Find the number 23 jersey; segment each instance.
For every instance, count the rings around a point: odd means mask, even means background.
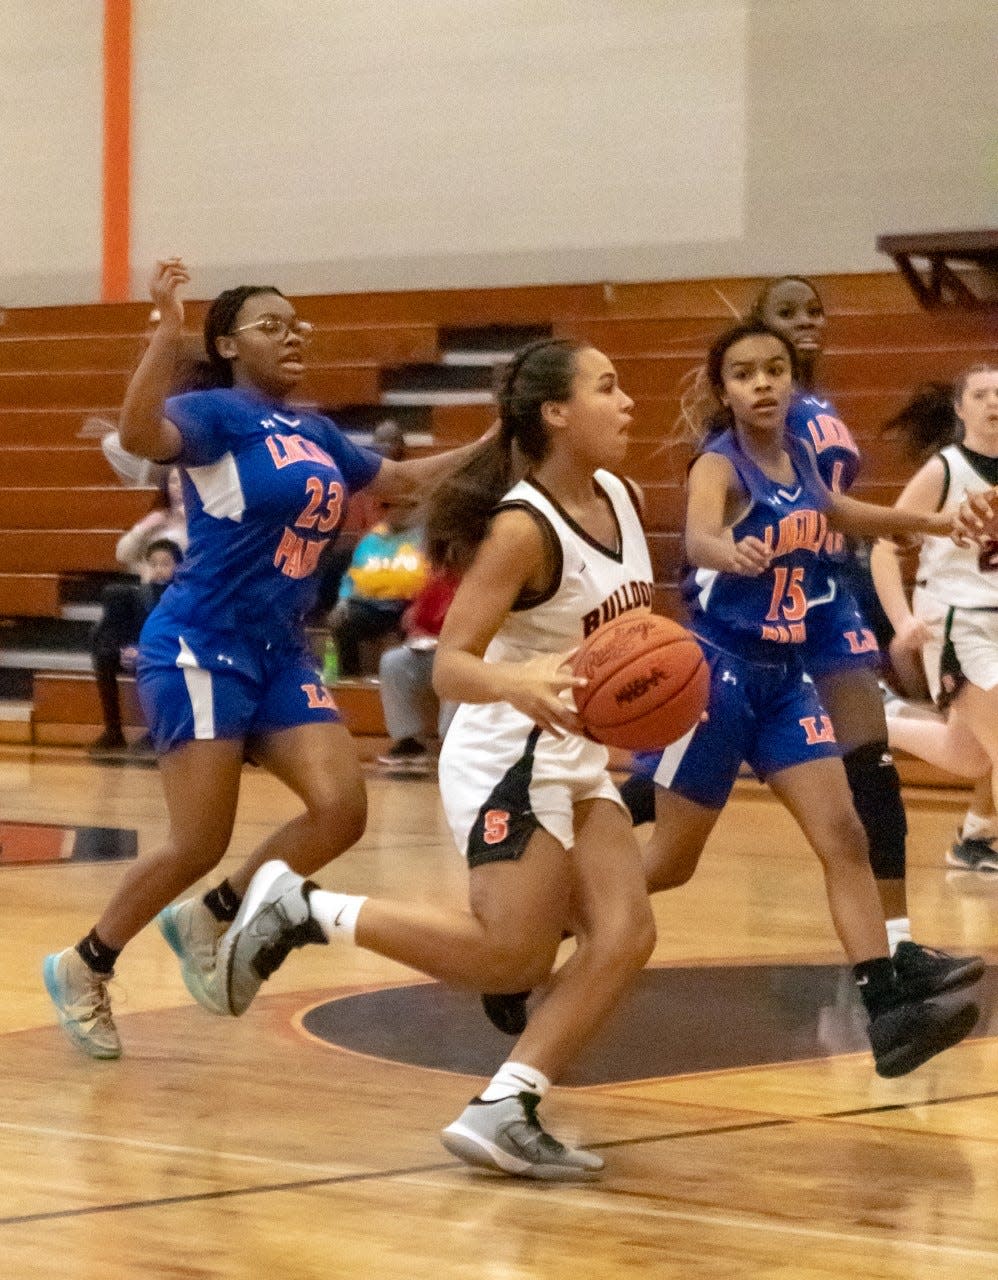
[[[221,630],[237,629],[272,634],[293,631],[315,598],[314,572],[322,549],[336,536],[350,494],[370,484],[380,468],[382,458],[351,443],[327,417],[294,409],[239,387],[190,393],[168,399],[164,414],[182,433],[182,450],[174,462],[181,468],[190,549],[159,607],[175,619]]]

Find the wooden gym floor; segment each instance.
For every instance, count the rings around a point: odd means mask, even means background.
[[[104,852],[128,857],[133,830],[141,853],[163,834],[164,812],[154,769],[95,765],[72,753],[19,753],[0,754],[0,965],[5,978],[0,1020],[2,1206],[0,1210],[0,1276],[28,1280],[398,1277],[413,1280],[655,1276],[689,1280],[993,1279],[998,1273],[998,1045],[991,974],[981,985],[982,1020],[976,1036],[899,1082],[875,1077],[823,902],[818,866],[790,821],[754,784],[742,783],[692,884],[654,901],[661,935],[652,965],[614,1025],[543,1110],[554,1133],[600,1148],[608,1167],[596,1183],[540,1185],[477,1174],[447,1156],[436,1137],[503,1057],[508,1042],[488,1027],[473,997],[455,995],[367,952],[318,948],[294,954],[242,1020],[215,1019],[190,1002],[169,949],[151,927],[120,961],[114,1001],[126,1056],[112,1064],[87,1061],[56,1030],[39,974],[44,953],[75,941],[92,923],[125,863],[97,860]],[[433,782],[370,778],[370,827],[362,844],[321,875],[327,886],[463,904],[464,866],[451,847]],[[941,857],[964,805],[960,794],[910,792],[910,911],[921,941],[998,956],[998,877],[948,872]],[[247,770],[232,860],[297,809],[290,795],[258,770]]]

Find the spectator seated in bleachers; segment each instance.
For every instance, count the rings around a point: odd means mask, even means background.
[[[458,582],[457,577],[445,571],[434,571],[403,616],[402,625],[406,638],[404,643],[383,653],[379,665],[380,692],[386,725],[393,744],[377,760],[388,771],[418,773],[429,772],[435,761],[427,743],[434,730],[442,741],[457,705],[452,703],[439,703],[432,687],[433,661],[439,635]]]
[[[89,749],[96,754],[122,750],[126,745],[122,724],[120,699],[117,678],[122,672],[134,670],[137,640],[145,620],[173,578],[183,553],[177,541],[170,537],[158,537],[144,544],[141,581],[106,586],[102,596],[103,615],[95,625],[91,638],[91,653],[105,729]]]
[[[146,552],[151,542],[167,539],[177,546],[181,554],[186,551],[188,540],[182,485],[179,470],[173,466],[167,471],[161,491],[161,499],[157,506],[118,539],[115,550],[116,559],[128,571],[146,579],[148,571]]]
[[[363,641],[375,641],[394,634],[400,636],[401,616],[424,584],[428,573],[421,529],[414,523],[415,503],[401,501],[383,505],[383,518],[359,540],[340,585],[338,602],[328,620],[338,650],[340,675],[354,677],[362,674],[360,646]]]

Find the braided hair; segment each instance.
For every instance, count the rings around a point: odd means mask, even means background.
[[[577,355],[586,345],[570,339],[543,339],[520,349],[500,373],[495,393],[499,414],[499,434],[481,445],[462,467],[445,479],[430,497],[426,520],[428,553],[433,564],[464,572],[486,535],[496,504],[512,485],[518,473],[545,460],[552,440],[541,410],[546,402],[563,402],[571,398]]]
[[[217,338],[229,335],[242,307],[248,298],[263,294],[269,294],[285,297],[275,286],[243,285],[225,291],[216,297],[209,307],[204,319],[204,383],[211,387],[231,387],[233,383],[231,360],[221,355],[217,349]]]

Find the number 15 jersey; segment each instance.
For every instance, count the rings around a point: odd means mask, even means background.
[[[812,598],[828,535],[827,508],[830,497],[816,470],[812,455],[797,441],[788,438],[787,446],[795,477],[787,484],[770,478],[742,450],[732,430],[706,443],[704,451],[719,453],[730,461],[751,504],[731,529],[735,543],[751,535],[761,540],[772,552],[770,567],[756,577],[703,568],[690,571],[682,587],[694,632],[722,648],[754,660],[783,662],[806,639],[808,602]]]

